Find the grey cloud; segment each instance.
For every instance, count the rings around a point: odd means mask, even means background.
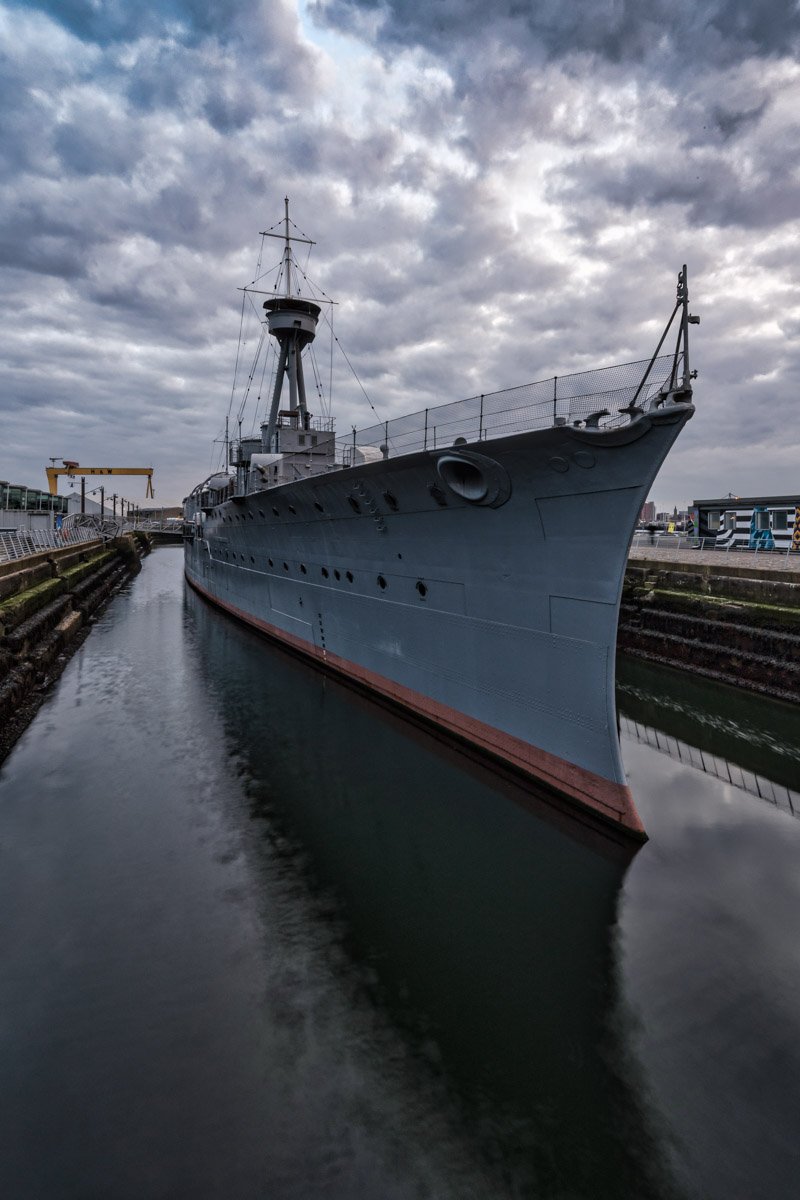
[[[132,106],[146,112],[178,110],[190,111],[196,106],[192,94],[193,84],[199,73],[195,56],[190,48],[172,40],[148,41],[134,45],[133,59],[120,74],[111,68],[112,77],[116,76]]]
[[[721,105],[715,105],[711,111],[711,119],[719,130],[722,137],[726,141],[736,136],[743,130],[755,123],[763,116],[769,102],[764,98],[757,106],[739,110],[727,108]]]
[[[413,69],[429,57],[400,56],[360,82],[355,112],[332,90],[314,90],[326,79],[295,27],[291,6],[242,5],[240,14],[198,9],[184,32],[166,31],[165,16],[189,12],[187,5],[142,11],[108,4],[94,16],[134,23],[79,62],[75,46],[42,85],[33,51],[9,89],[10,162],[0,233],[8,268],[3,306],[4,393],[23,419],[34,408],[55,439],[49,453],[85,453],[134,438],[139,455],[168,462],[176,499],[195,482],[227,404],[239,322],[239,286],[252,276],[258,231],[279,217],[287,190],[298,225],[317,240],[309,275],[336,300],[335,327],[382,417],[482,391],[650,353],[674,297],[674,270],[689,258],[703,324],[696,339],[702,409],[680,444],[713,440],[720,412],[730,445],[742,444],[751,391],[764,407],[764,439],[782,437],[770,414],[785,414],[797,390],[795,361],[779,333],[731,354],[732,333],[747,322],[740,309],[703,302],[720,260],[734,245],[746,249],[763,286],[785,287],[786,240],[756,256],[747,231],[774,233],[796,199],[780,168],[798,157],[790,128],[773,119],[777,85],[760,62],[749,72],[698,71],[697,81],[673,88],[674,59],[651,43],[645,68],[603,59],[603,21],[619,22],[631,6],[608,8],[556,57],[573,15],[547,4],[536,11],[544,33],[534,36],[530,6],[492,8],[490,26],[477,6],[449,4],[406,10],[426,38],[436,13],[464,35],[439,30],[443,59],[428,76]],[[339,429],[373,420],[355,383],[336,386]],[[78,395],[88,416],[79,429],[64,415]],[[775,384],[760,383],[754,357],[779,369]],[[29,423],[14,444],[43,452]],[[88,6],[72,5],[73,22],[89,20]],[[316,349],[324,360],[328,343],[321,332]],[[373,86],[381,102],[369,111]]]
[[[21,172],[43,170],[47,169],[46,157],[49,146],[46,136],[43,145],[42,131],[49,119],[46,106],[42,101],[27,94],[24,85],[8,75],[3,75],[0,68],[0,110],[5,114],[2,124],[2,135],[0,139],[0,178],[10,179]]]
[[[567,166],[550,184],[551,197],[574,213],[584,212],[584,236],[589,236],[593,226],[609,218],[602,204],[628,212],[637,209],[654,211],[676,205],[684,211],[687,222],[695,226],[770,228],[795,220],[800,206],[800,183],[785,171],[785,162],[797,155],[797,145],[779,142],[762,148],[756,163],[723,158],[703,150],[691,156],[674,147],[671,153],[636,152],[626,160],[597,152]]]
[[[47,173],[54,166],[49,160],[52,149],[51,129],[53,122],[54,101],[68,86],[87,75],[91,67],[92,55],[64,34],[52,40],[41,36],[41,28],[29,32],[27,40],[9,23],[7,45],[0,53],[0,121],[2,129],[0,140],[0,179],[10,180],[21,172]]]
[[[217,132],[225,134],[241,130],[276,106],[282,93],[290,97],[312,95],[315,84],[315,64],[306,47],[298,43],[294,31],[283,23],[277,14],[261,31],[266,44],[256,54],[256,47],[242,45],[227,47],[213,39],[194,45],[166,38],[156,41],[144,40],[135,44],[123,72],[115,72],[130,103],[142,112],[179,111],[184,120],[190,113],[207,120]]]
[[[447,57],[460,52],[459,44],[506,26],[506,39],[512,44],[523,38],[554,59],[586,51],[613,62],[634,62],[663,55],[667,44],[693,61],[702,53],[722,62],[742,54],[783,54],[800,32],[800,15],[791,0],[776,0],[757,6],[745,0],[622,0],[605,4],[587,0],[566,4],[559,0],[501,0],[488,6],[483,0],[341,0],[317,0],[312,9],[317,19],[337,28],[364,36],[369,27],[363,17],[377,18],[377,43],[389,46],[420,46]]]
[[[157,34],[169,25],[179,22],[190,35],[201,36],[232,32],[253,17],[259,10],[258,0],[163,0],[156,2],[131,3],[127,0],[105,0],[100,4],[87,0],[27,0],[22,7],[41,11],[62,25],[81,40],[103,45]]]
[[[216,132],[225,135],[245,129],[260,113],[263,107],[263,94],[248,81],[221,81],[216,88],[209,88],[202,110],[205,117]]]
[[[86,241],[72,223],[55,213],[45,213],[41,205],[22,197],[9,201],[6,196],[5,215],[0,224],[0,265],[11,269],[31,271],[38,275],[51,275],[73,280],[85,274],[86,267],[85,252]]]
[[[125,176],[140,155],[140,138],[137,130],[132,130],[129,122],[86,104],[77,112],[73,111],[69,120],[57,124],[53,131],[53,150],[59,157],[62,169],[67,174]]]

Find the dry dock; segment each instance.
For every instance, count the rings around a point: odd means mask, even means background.
[[[627,567],[620,615],[618,649],[638,657],[689,670],[699,675],[800,704],[800,556],[710,551],[655,546],[633,549]]]
[[[124,535],[109,542],[98,541],[42,551],[0,563],[0,763],[37,711],[48,687],[59,674],[85,634],[95,613],[130,575],[139,570],[141,556],[149,551],[149,540],[143,535]]]

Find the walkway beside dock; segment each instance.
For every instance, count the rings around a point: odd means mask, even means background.
[[[800,553],[767,551],[694,549],[683,539],[672,542],[667,539],[659,539],[654,546],[642,541],[632,546],[628,559],[634,561],[650,561],[660,564],[677,564],[685,568],[695,567],[699,564],[724,572],[726,567],[743,568],[755,578],[762,572],[779,572],[781,577],[800,582]]]

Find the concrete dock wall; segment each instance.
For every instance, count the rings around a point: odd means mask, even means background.
[[[691,550],[682,555],[636,556],[629,561],[621,605],[618,650],[795,703],[800,703],[800,570],[758,564],[752,555],[703,554],[693,558]]]
[[[140,559],[151,549],[147,537],[126,535],[109,542],[88,542],[76,547],[48,550],[17,560],[0,563],[0,762],[36,712],[48,686],[59,674],[85,634],[95,613],[125,580],[140,569]]]

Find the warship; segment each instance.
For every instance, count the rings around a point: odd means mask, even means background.
[[[647,839],[622,768],[615,702],[615,650],[621,589],[632,533],[655,476],[693,409],[690,359],[687,267],[679,272],[676,303],[650,359],[558,377],[423,410],[336,438],[333,420],[309,412],[303,365],[326,301],[311,290],[292,253],[296,235],[287,204],[278,235],[283,241],[279,287],[263,303],[263,327],[276,343],[277,364],[268,415],[257,436],[226,442],[226,466],[199,484],[184,502],[186,582],[209,602],[390,706],[531,787],[579,819],[626,839]],[[661,352],[672,328],[675,348]]]

